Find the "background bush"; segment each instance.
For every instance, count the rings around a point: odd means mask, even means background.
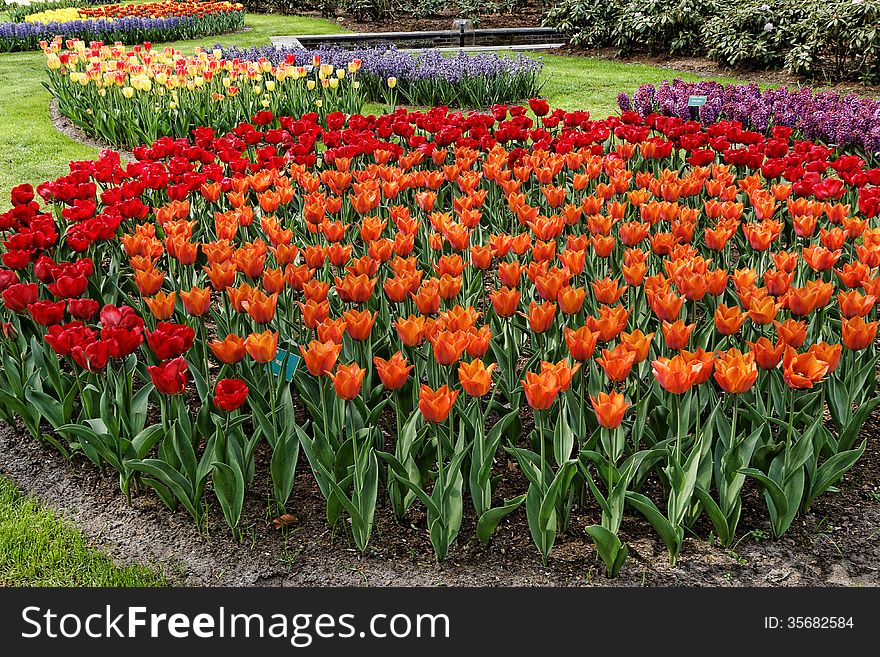
[[[556,27],[572,35],[572,45],[591,48],[616,47],[622,54],[638,51],[679,53],[689,53],[699,50],[700,31],[705,18],[715,12],[716,0],[616,0],[565,0],[548,12],[545,24]]]
[[[693,0],[563,0],[547,13],[545,23],[569,34],[573,45],[588,48],[617,48],[620,53],[645,52],[660,54],[704,55],[724,66],[771,69],[783,68],[791,73],[833,81],[854,80],[870,83],[878,82],[878,53],[880,49],[880,0],[708,0],[704,3]]]

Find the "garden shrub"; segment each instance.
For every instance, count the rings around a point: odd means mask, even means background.
[[[850,79],[870,83],[878,80],[878,54],[880,50],[880,0],[852,0],[844,2],[828,2],[824,0],[709,0],[703,3],[692,0],[625,0],[614,2],[595,0],[564,0],[547,13],[545,23],[569,34],[573,45],[588,48],[615,47],[622,54],[641,52],[671,54],[704,55],[725,66],[767,69],[784,69],[791,73],[834,81]]]
[[[714,0],[702,2],[695,0],[626,0],[622,2],[610,2],[598,0],[565,0],[548,13],[545,24],[572,35],[571,42],[576,46],[592,48],[615,47],[622,53],[643,51],[677,53],[694,53],[700,50],[699,40],[700,30],[704,17],[713,11],[715,4]]]
[[[771,69],[785,66],[786,55],[798,38],[798,27],[813,10],[812,0],[793,2],[789,0],[747,0],[743,2],[732,0],[723,0],[719,2],[717,14],[705,22],[703,29],[703,40],[707,47],[706,54],[712,59],[723,65]]]

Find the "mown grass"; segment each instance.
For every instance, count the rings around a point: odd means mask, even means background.
[[[112,560],[90,546],[79,531],[69,523],[60,520],[32,499],[22,496],[11,483],[0,478],[0,586],[97,586],[118,587],[163,586],[168,584],[163,577],[142,566],[134,565],[119,567]]]
[[[118,567],[108,558],[93,550],[75,528],[59,520],[32,500],[21,496],[10,483],[0,479],[0,585],[133,586],[161,585],[165,583],[161,576],[141,567]],[[7,208],[10,188],[24,181],[35,185],[67,173],[69,161],[96,157],[97,150],[77,143],[57,132],[52,125],[48,113],[49,93],[42,85],[44,77],[44,56],[38,52],[0,54],[0,210]],[[631,92],[644,82],[656,82],[676,76],[693,80],[696,76],[650,66],[543,54],[549,79],[543,91],[553,107],[590,110],[597,118],[617,111],[616,98],[620,91]],[[216,44],[247,46],[268,44],[271,36],[294,34],[330,34],[343,31],[336,23],[313,18],[267,15],[249,15],[245,21],[249,29],[242,33],[171,44],[186,51],[198,45],[208,48]],[[377,111],[379,107],[371,104],[366,111]]]

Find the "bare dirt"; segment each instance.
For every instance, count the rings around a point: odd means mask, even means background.
[[[877,440],[877,416],[864,428],[870,444],[864,456],[841,484],[841,493],[822,496],[808,515],[797,520],[785,538],[771,541],[762,497],[753,489],[746,495],[740,541],[733,551],[707,542],[711,527],[702,520],[695,529],[699,535],[686,538],[678,565],[669,566],[665,549],[648,524],[632,513],[627,516],[620,536],[630,545],[630,557],[617,580],[606,579],[584,526],[598,521],[598,509],[589,507],[574,513],[569,531],[560,536],[545,568],[530,540],[522,508],[503,522],[488,549],[475,540],[473,514],[466,515],[461,532],[446,561],[437,565],[430,547],[424,515],[417,503],[404,524],[398,524],[381,496],[371,546],[366,556],[359,555],[346,531],[331,532],[324,517],[324,502],[304,460],[300,464],[289,509],[297,520],[285,530],[274,529],[267,509],[268,485],[259,473],[265,471],[266,453],[258,454],[258,478],[246,500],[243,541],[234,542],[223,524],[219,509],[211,509],[209,528],[200,534],[185,512],[170,513],[150,492],[138,495],[130,508],[119,491],[115,474],[103,474],[81,458],[70,463],[49,447],[8,426],[0,426],[0,474],[82,529],[89,541],[121,563],[145,563],[165,573],[172,583],[197,586],[214,585],[251,586],[273,585],[438,586],[576,586],[592,585],[657,586],[880,586],[880,444]],[[509,471],[501,495],[510,496],[525,489],[515,465],[502,459],[498,466]]]

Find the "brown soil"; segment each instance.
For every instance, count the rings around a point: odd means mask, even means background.
[[[416,502],[404,524],[397,524],[381,494],[370,550],[360,557],[346,531],[331,532],[325,520],[323,500],[304,460],[300,463],[289,509],[297,521],[284,531],[274,529],[267,509],[268,483],[259,473],[265,472],[266,453],[258,454],[258,477],[247,498],[243,522],[244,538],[239,544],[231,539],[218,508],[211,510],[208,530],[200,535],[187,515],[168,511],[152,493],[141,494],[128,508],[113,474],[102,474],[82,458],[69,463],[48,446],[35,442],[13,427],[0,427],[0,473],[53,510],[80,526],[91,542],[121,563],[143,562],[164,572],[172,582],[189,585],[270,585],[525,586],[582,585],[676,586],[880,585],[880,444],[876,439],[879,418],[875,415],[864,431],[872,439],[863,458],[846,477],[838,494],[827,494],[779,540],[770,540],[763,499],[753,488],[746,494],[739,542],[734,551],[708,543],[709,525],[703,520],[684,544],[678,565],[669,566],[664,547],[645,520],[629,512],[620,535],[630,546],[630,556],[618,580],[607,580],[584,527],[599,520],[596,507],[574,512],[569,531],[559,537],[548,566],[543,566],[530,539],[523,508],[503,522],[488,549],[475,540],[473,515],[466,513],[461,532],[445,563],[436,564],[427,536],[424,513]],[[525,489],[524,480],[514,464],[501,459],[499,469],[508,470],[499,496],[511,496]]]

